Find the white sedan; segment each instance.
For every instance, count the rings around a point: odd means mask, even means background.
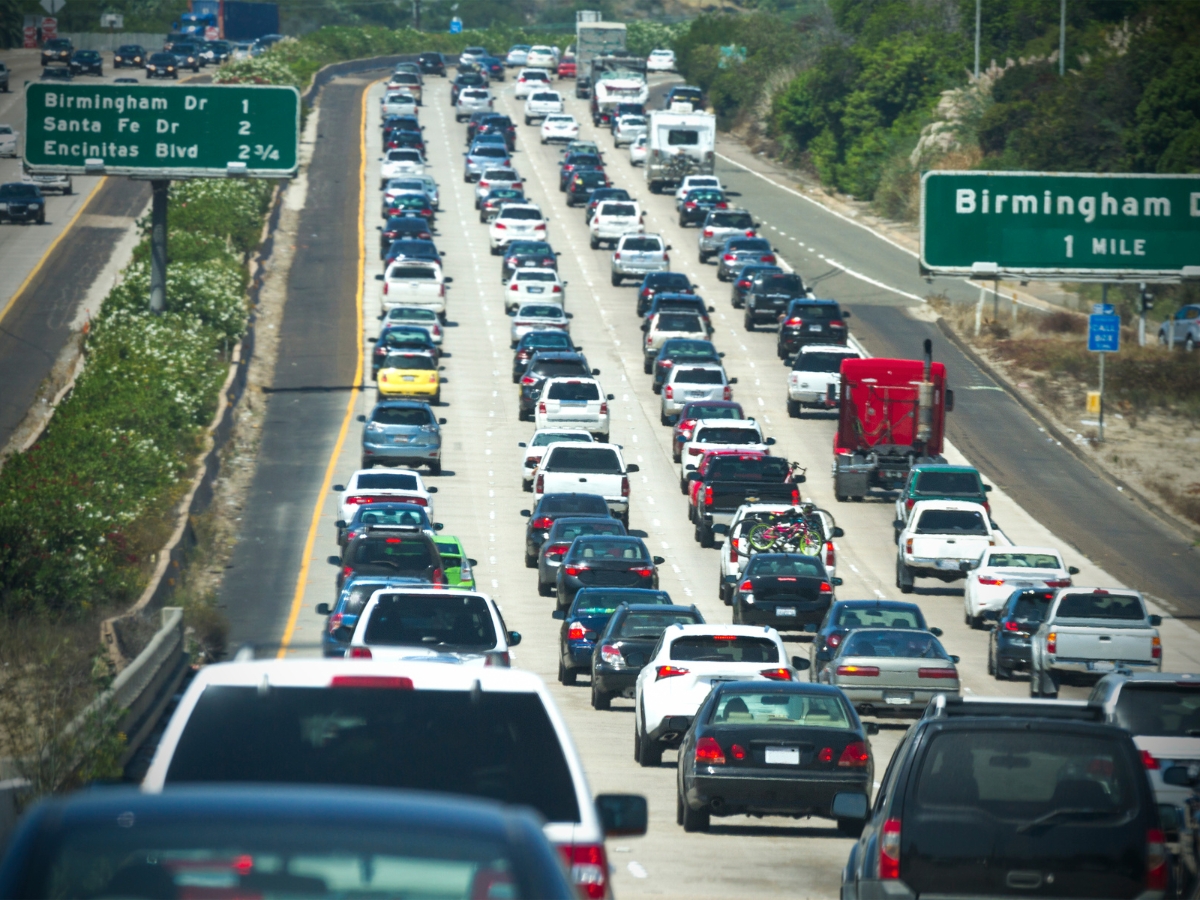
[[[669,49],[655,49],[648,55],[646,67],[648,72],[669,72],[674,71],[676,64],[676,59],[674,51]]]
[[[524,121],[526,125],[531,125],[535,119],[540,119],[549,115],[563,113],[565,108],[562,95],[558,91],[548,90],[534,90],[526,101],[524,112]]]
[[[550,87],[550,79],[548,73],[543,69],[523,69],[519,74],[514,85],[514,98],[519,99],[527,99],[535,89],[546,89]]]
[[[594,442],[591,432],[580,429],[546,429],[536,431],[528,443],[523,441],[518,443],[519,448],[523,448],[522,465],[522,484],[525,491],[532,491],[534,473],[550,444],[564,442]]]
[[[499,255],[508,244],[515,240],[543,241],[547,239],[548,229],[547,220],[540,208],[532,204],[514,204],[504,204],[489,226],[489,243],[492,255]]]
[[[1039,588],[1056,589],[1072,586],[1071,576],[1078,573],[1078,568],[1065,566],[1060,553],[1055,548],[1008,546],[991,549],[981,558],[980,565],[968,572],[964,592],[964,619],[973,628],[984,628],[983,613],[1000,610],[1014,591]]]
[[[565,289],[568,283],[563,281],[557,270],[549,268],[521,268],[516,270],[504,290],[504,302],[506,312],[516,309],[524,302],[544,302],[565,305]]]
[[[4,124],[0,124],[0,156],[10,156],[15,158],[17,154],[19,132],[14,129],[11,125]]]
[[[434,512],[432,495],[439,489],[435,486],[426,486],[418,472],[410,469],[394,469],[386,471],[375,469],[363,469],[354,472],[345,485],[334,485],[333,490],[342,494],[339,506],[340,518],[346,522],[351,521],[358,505],[376,502],[396,501],[416,504],[425,507],[430,519],[434,519]]]
[[[510,167],[484,168],[479,180],[475,185],[475,208],[479,209],[481,203],[491,190],[504,188],[519,191],[524,191],[524,186],[522,178],[516,170]]]
[[[514,314],[510,332],[511,343],[515,346],[525,334],[535,331],[554,330],[566,332],[569,328],[570,315],[565,312],[562,306],[544,302],[538,303],[527,303],[520,306]]]
[[[580,126],[574,116],[569,114],[549,114],[543,121],[541,128],[541,143],[544,145],[550,142],[569,142],[578,139]]]
[[[641,165],[645,163],[647,157],[648,147],[648,136],[645,134],[641,134],[630,144],[629,149],[630,164],[634,166]]]
[[[558,53],[557,49],[547,45],[533,45],[527,53],[526,62],[527,66],[553,71],[557,70],[558,60]]]
[[[423,175],[425,171],[425,162],[420,152],[415,149],[389,149],[381,165],[381,190],[387,187],[388,181],[394,178]]]

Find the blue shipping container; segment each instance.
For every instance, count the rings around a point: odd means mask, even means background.
[[[280,33],[280,23],[278,5],[273,3],[255,3],[238,0],[224,0],[224,37],[229,40],[240,41],[254,40],[265,35]]]

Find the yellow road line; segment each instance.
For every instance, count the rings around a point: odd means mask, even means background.
[[[105,180],[102,176],[97,181],[90,192],[71,219],[55,238],[44,253],[41,258],[12,295],[4,308],[0,310],[0,320],[1,322],[34,279],[41,271],[48,259],[63,239],[73,228]]]
[[[365,173],[367,156],[366,139],[367,93],[376,81],[364,88],[360,98],[361,113],[360,132],[360,164],[358,176],[358,201],[357,224],[358,246],[357,284],[355,305],[357,326],[355,336],[357,361],[354,381],[338,436],[327,466],[308,530],[299,573],[288,619],[276,658],[285,657],[294,634],[307,583],[311,557],[314,549],[323,506],[330,490],[338,461],[352,420],[363,381],[363,309],[365,266]]]

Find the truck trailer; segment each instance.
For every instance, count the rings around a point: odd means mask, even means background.
[[[582,10],[577,16],[575,48],[576,76],[576,98],[587,99],[591,94],[591,62],[599,57],[614,56],[622,56],[626,50],[626,27],[624,23],[604,22],[597,20],[584,20],[578,17],[584,15]]]

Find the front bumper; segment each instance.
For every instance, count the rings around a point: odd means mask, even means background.
[[[841,793],[861,793],[869,797],[870,789],[865,773],[818,772],[806,771],[766,773],[760,768],[717,766],[700,766],[690,779],[685,776],[685,800],[692,809],[707,808],[715,815],[754,813],[791,815],[815,815],[830,818],[834,795]]]
[[[40,205],[35,206],[31,205],[15,208],[11,205],[4,204],[0,204],[0,219],[7,219],[15,222],[20,221],[35,221],[44,213],[44,207]]]

